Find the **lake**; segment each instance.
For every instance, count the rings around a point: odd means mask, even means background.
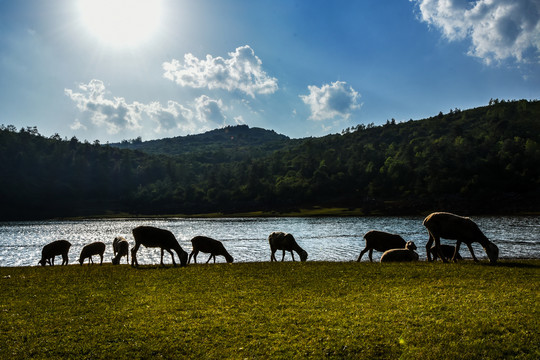
[[[76,263],[83,245],[100,240],[107,244],[104,262],[110,262],[113,255],[112,242],[116,236],[125,236],[133,247],[134,240],[130,230],[141,225],[154,226],[172,231],[186,252],[191,252],[190,239],[198,234],[221,240],[236,262],[257,262],[270,260],[270,251],[267,239],[272,231],[282,231],[292,233],[298,242],[309,254],[308,261],[355,261],[365,245],[363,234],[373,229],[399,234],[407,241],[411,240],[416,243],[421,260],[426,260],[425,245],[428,239],[427,230],[422,226],[423,217],[335,217],[295,218],[225,218],[203,219],[168,218],[136,219],[107,219],[66,221],[0,222],[0,266],[35,266],[40,259],[42,246],[57,239],[66,239],[72,243],[69,255],[69,264]],[[485,235],[500,248],[500,258],[540,258],[540,216],[486,216],[473,218]],[[139,264],[159,264],[160,250],[141,247],[138,253]],[[478,259],[487,259],[485,252],[478,244],[472,244]],[[466,246],[462,245],[460,253],[465,258],[472,258]],[[199,254],[198,261],[205,262],[208,258],[206,254]],[[165,253],[164,260],[167,264],[171,263],[170,255]],[[381,253],[374,252],[374,261],[380,258]],[[454,241],[442,240],[442,243],[455,244]],[[56,264],[61,263],[61,257],[56,257]],[[224,262],[224,257],[218,257],[217,262]],[[361,261],[369,261],[366,253]],[[281,251],[275,254],[281,260]],[[287,253],[285,260],[292,260]]]

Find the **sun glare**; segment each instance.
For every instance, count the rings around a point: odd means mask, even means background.
[[[83,22],[90,32],[99,39],[101,43],[116,47],[133,47],[148,41],[156,31],[160,21],[161,11],[161,1],[157,0],[79,0],[79,9],[81,16]]]

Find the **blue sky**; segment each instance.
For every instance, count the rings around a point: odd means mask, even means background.
[[[41,134],[109,142],[141,136],[145,140],[198,133],[229,125],[244,124],[273,130],[294,138],[327,135],[358,124],[381,124],[393,118],[399,121],[424,118],[456,108],[464,109],[488,104],[490,99],[540,99],[540,2],[536,0],[451,0],[281,1],[155,0],[139,4],[134,0],[47,0],[0,0],[0,123],[18,127],[37,126]]]

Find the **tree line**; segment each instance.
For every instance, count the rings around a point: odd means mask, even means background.
[[[337,134],[316,138],[294,139],[243,126],[214,130],[211,134],[193,135],[189,146],[174,146],[174,140],[165,139],[167,146],[155,140],[152,151],[130,149],[128,145],[142,146],[142,140],[112,144],[81,142],[77,138],[63,139],[58,135],[43,137],[34,126],[22,129],[1,125],[0,130],[0,194],[2,201],[0,220],[32,219],[115,214],[160,215],[169,214],[230,213],[252,211],[293,211],[314,206],[361,208],[365,214],[415,214],[435,210],[455,211],[461,213],[513,213],[538,210],[540,195],[540,101],[492,101],[488,106],[467,110],[456,109],[427,119],[397,123],[394,119],[381,126],[359,125]],[[246,139],[235,144],[229,133],[238,130]]]

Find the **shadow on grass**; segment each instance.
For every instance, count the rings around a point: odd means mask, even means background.
[[[513,261],[509,261],[501,260],[503,261],[498,261],[496,265],[494,266],[500,267],[519,268],[540,268],[540,265],[533,264],[524,262]]]

